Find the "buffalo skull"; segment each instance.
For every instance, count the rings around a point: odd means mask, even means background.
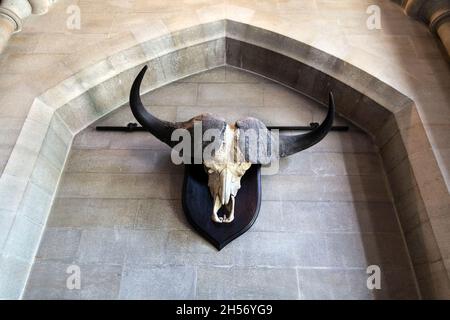
[[[184,122],[171,122],[160,120],[147,111],[141,102],[140,93],[140,86],[147,69],[146,65],[137,76],[132,86],[130,94],[130,105],[133,115],[140,124],[158,139],[174,149],[178,145],[178,140],[174,138],[176,130],[183,130],[195,137],[196,126],[200,125],[201,133],[200,150],[205,151],[211,145],[211,141],[205,141],[204,136],[211,136],[210,132],[213,132],[215,148],[211,148],[210,153],[202,152],[200,159],[208,176],[208,184],[214,205],[211,219],[217,223],[229,223],[233,221],[234,217],[235,198],[240,187],[240,179],[253,164],[259,164],[266,165],[277,159],[291,155],[313,146],[324,138],[331,129],[335,113],[335,106],[332,93],[329,94],[329,106],[326,118],[321,124],[306,134],[280,135],[269,130],[260,120],[251,117],[236,121],[234,124],[229,124],[224,120],[209,114],[202,114]],[[217,213],[223,205],[227,212],[224,217],[219,217]],[[198,164],[198,159],[189,154],[185,163],[192,159]],[[192,141],[194,149],[194,144],[199,142]]]

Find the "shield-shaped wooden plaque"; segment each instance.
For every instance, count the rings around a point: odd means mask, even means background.
[[[213,208],[213,199],[210,193],[208,185],[208,176],[205,171],[203,165],[185,165],[185,169],[183,191],[182,199],[184,212],[190,224],[194,227],[196,231],[211,243],[219,250],[223,248],[229,243],[250,229],[250,228],[256,220],[259,212],[261,201],[261,165],[253,165],[244,175],[241,179],[241,186],[235,200],[235,219],[230,223],[216,223],[211,220],[211,216]],[[223,215],[224,207],[219,210],[219,216]]]

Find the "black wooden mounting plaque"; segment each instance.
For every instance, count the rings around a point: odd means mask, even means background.
[[[182,199],[184,212],[189,222],[196,230],[201,235],[211,243],[219,250],[223,249],[226,245],[250,229],[258,216],[261,202],[261,165],[253,165],[244,175],[241,179],[241,186],[235,200],[235,219],[230,223],[216,223],[212,221],[211,216],[213,208],[213,200],[208,185],[208,176],[205,171],[203,165],[185,165],[185,170]],[[219,210],[219,216],[223,215],[224,207]]]

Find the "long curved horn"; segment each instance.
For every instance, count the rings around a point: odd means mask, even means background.
[[[171,147],[173,147],[174,142],[171,141],[171,136],[173,131],[179,127],[174,123],[160,120],[147,111],[143,105],[140,96],[140,88],[142,80],[146,72],[148,67],[144,66],[134,81],[130,93],[130,99],[129,101],[131,110],[134,116],[139,123],[152,134],[157,138]]]
[[[327,134],[330,130],[332,126],[335,114],[335,108],[334,97],[331,91],[329,94],[329,106],[326,118],[318,127],[311,131],[305,134],[288,136],[289,135],[280,135],[279,140],[279,151],[280,157],[285,157],[301,151],[310,147],[321,141]]]

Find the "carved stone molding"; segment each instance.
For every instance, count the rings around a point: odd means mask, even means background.
[[[30,4],[32,9],[32,13],[37,15],[41,15],[47,13],[49,9],[50,4],[49,0],[28,0]]]
[[[20,32],[22,28],[23,22],[22,23],[22,18],[13,11],[5,7],[0,7],[0,16],[9,20],[13,23],[14,27],[14,31],[12,32]]]
[[[449,55],[450,55],[450,0],[404,0],[401,4],[406,14],[417,19],[424,21],[429,27],[431,31],[439,36]]]
[[[50,4],[57,1],[43,0],[4,0],[0,2],[0,54],[6,46],[12,34],[16,33],[21,31],[24,19],[25,19],[32,14],[44,14],[48,11]]]

